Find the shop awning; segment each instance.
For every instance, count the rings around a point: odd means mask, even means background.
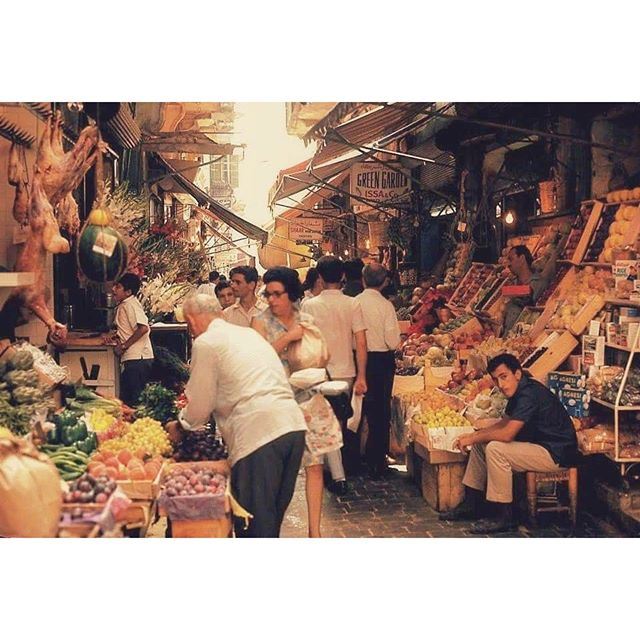
[[[325,136],[312,160],[313,167],[319,167],[332,160],[354,151],[354,146],[368,145],[376,143],[382,146],[402,137],[412,130],[425,124],[432,116],[427,114],[419,118],[420,113],[431,107],[433,103],[408,103],[391,103],[366,113],[332,129],[328,129]]]
[[[280,172],[276,181],[271,189],[269,198],[270,204],[291,196],[319,184],[318,179],[336,184],[344,178],[339,176],[361,157],[357,156],[326,165],[312,170],[316,177],[308,170],[311,160],[306,160]]]
[[[174,182],[187,193],[193,196],[201,208],[212,216],[223,222],[246,237],[252,239],[257,240],[263,244],[267,242],[268,235],[266,231],[242,218],[222,205],[193,183],[179,173],[176,173],[176,168],[171,163],[161,156],[157,155],[157,159],[160,164],[166,168]]]

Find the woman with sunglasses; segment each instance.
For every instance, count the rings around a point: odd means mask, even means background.
[[[266,271],[263,277],[265,289],[262,295],[270,306],[260,314],[253,318],[251,326],[271,344],[278,354],[286,371],[287,375],[291,374],[287,353],[289,345],[302,339],[303,329],[299,322],[313,323],[313,316],[299,311],[297,303],[302,294],[302,288],[297,271],[285,267],[276,267]],[[323,466],[325,454],[315,456],[306,446],[302,461],[306,476],[306,493],[309,527],[309,537],[321,537],[320,529],[324,480],[323,479]],[[340,449],[341,442],[335,448]]]

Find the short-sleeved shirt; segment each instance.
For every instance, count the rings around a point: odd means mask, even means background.
[[[285,333],[288,331],[287,327],[278,320],[273,314],[269,307],[259,315],[255,317],[264,323],[266,332],[266,339],[271,345]],[[302,322],[315,323],[311,315],[295,310],[294,315],[297,323]],[[287,351],[285,350],[279,354],[280,359],[285,370],[287,377],[291,374],[290,368],[288,360]]]
[[[138,324],[142,325],[149,326],[148,319],[140,302],[135,296],[131,295],[118,304],[115,315],[115,322],[118,336],[121,342],[124,342],[132,336],[136,329]],[[149,331],[144,336],[131,345],[121,356],[121,362],[142,359],[153,359],[154,355]]]
[[[268,305],[263,301],[256,299],[255,303],[247,312],[239,300],[223,311],[223,316],[226,321],[232,324],[239,326],[250,327],[252,319],[264,311]]]
[[[359,302],[354,298],[345,296],[341,290],[326,289],[317,296],[304,300],[302,304],[303,312],[310,314],[326,340],[330,356],[327,368],[332,378],[355,378],[356,372],[353,354],[354,338],[355,333],[366,330]]]
[[[568,467],[575,464],[578,457],[577,440],[574,428],[570,417],[558,398],[542,384],[528,375],[524,374],[513,397],[507,403],[505,414],[511,419],[525,422],[523,426],[516,436],[515,441],[527,442],[538,444],[547,449],[555,462],[562,467]]]
[[[367,288],[354,299],[360,304],[366,329],[367,348],[368,352],[381,352],[394,351],[400,343],[400,330],[395,310],[391,302],[385,299],[377,289]]]

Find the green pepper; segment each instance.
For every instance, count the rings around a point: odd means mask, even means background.
[[[65,409],[65,410],[61,412],[54,415],[53,419],[54,423],[61,427],[70,426],[74,426],[78,421],[78,414],[74,412]]]
[[[76,441],[75,445],[78,450],[89,455],[97,448],[98,442],[95,432],[90,432],[86,438],[82,440]]]
[[[86,425],[75,424],[68,426],[63,426],[61,434],[62,443],[66,445],[71,445],[75,443],[80,440],[84,440],[87,435]]]

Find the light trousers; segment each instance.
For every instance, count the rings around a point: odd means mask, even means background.
[[[540,445],[524,442],[505,442],[494,441],[484,444],[476,444],[472,446],[463,481],[464,486],[481,491],[486,491],[486,499],[491,502],[506,503],[511,503],[513,499],[513,472],[537,471],[544,472],[556,471],[561,468],[552,458],[549,452]]]

